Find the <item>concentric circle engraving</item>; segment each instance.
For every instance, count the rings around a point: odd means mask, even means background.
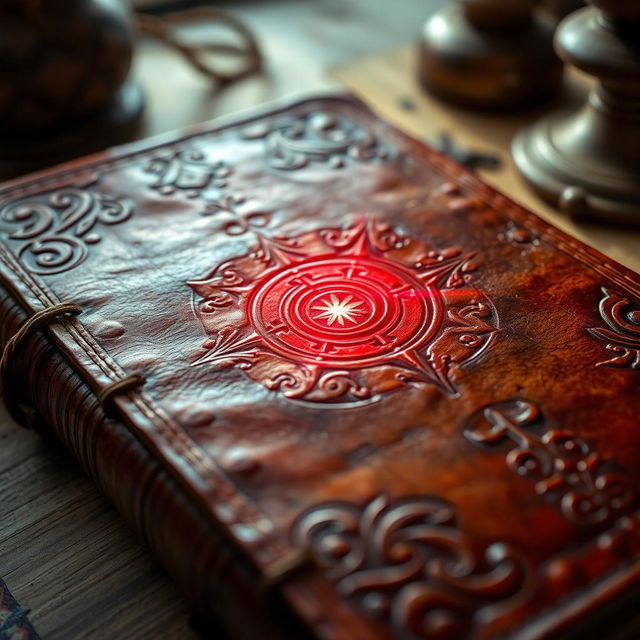
[[[311,261],[288,268],[262,283],[252,297],[250,305],[250,318],[256,330],[270,346],[283,355],[303,361],[342,367],[361,367],[385,359],[389,354],[428,341],[440,322],[442,313],[441,298],[436,288],[427,288],[408,271],[398,265],[373,258],[351,258],[345,257]]]
[[[451,395],[457,393],[456,369],[469,363],[488,347],[497,329],[497,315],[489,299],[471,283],[476,261],[456,247],[439,251],[372,220],[362,219],[351,227],[310,230],[288,238],[267,238],[260,235],[246,253],[216,266],[208,277],[189,283],[195,292],[194,306],[207,335],[203,354],[195,364],[207,364],[215,368],[238,367],[254,380],[289,399],[317,403],[327,407],[361,404],[376,401],[385,393],[404,387],[431,386]]]

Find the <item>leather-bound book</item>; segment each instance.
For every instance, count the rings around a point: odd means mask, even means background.
[[[237,120],[106,152],[6,184],[0,190],[0,245],[2,370],[6,403],[17,420],[58,437],[139,533],[200,613],[244,640],[292,638],[331,640],[463,640],[609,637],[632,613],[640,575],[640,277],[552,227],[447,158],[389,126],[353,99],[336,96],[310,99]]]

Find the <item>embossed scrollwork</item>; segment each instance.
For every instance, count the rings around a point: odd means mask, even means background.
[[[250,230],[257,230],[267,226],[270,219],[270,212],[264,211],[247,201],[247,197],[231,191],[229,181],[234,172],[232,168],[226,161],[208,157],[206,152],[197,148],[180,147],[171,149],[161,149],[147,164],[146,171],[157,176],[156,180],[149,186],[163,196],[170,197],[181,194],[188,199],[197,199],[205,201],[201,214],[208,217],[215,217],[220,231],[232,236],[242,235]]]
[[[251,229],[255,230],[263,228],[267,226],[270,218],[270,213],[249,207],[244,207],[246,201],[244,197],[238,196],[234,196],[227,194],[215,201],[209,202],[205,207],[202,215],[209,216],[216,216],[220,221],[220,226],[221,230],[231,236],[242,235]]]
[[[295,399],[303,397],[315,387],[317,381],[318,373],[316,369],[300,366],[298,367],[291,367],[274,375],[266,380],[265,385],[268,389],[273,390],[281,391],[286,398]]]
[[[497,331],[497,312],[486,296],[472,285],[469,270],[452,285],[451,275],[471,262],[460,250],[434,252],[430,261],[416,265],[416,256],[423,253],[426,245],[374,219],[362,218],[348,228],[325,228],[291,237],[258,237],[257,243],[246,253],[217,266],[206,278],[188,282],[198,297],[193,304],[209,336],[231,327],[243,329],[237,337],[250,336],[261,346],[255,352],[248,375],[287,398],[333,406],[377,401],[382,394],[401,386],[432,385],[446,393],[455,394],[454,369],[470,362],[488,347]],[[219,363],[218,342],[207,340],[205,353],[197,363]]]
[[[330,397],[339,397],[348,393],[357,399],[365,399],[371,397],[372,393],[370,389],[366,386],[360,385],[357,381],[353,379],[348,371],[335,371],[324,374],[318,381],[318,387],[320,391],[326,394]]]
[[[0,209],[0,224],[9,230],[8,239],[19,243],[18,255],[32,272],[43,275],[60,273],[76,267],[86,259],[89,246],[100,242],[101,237],[97,230],[100,225],[114,225],[126,221],[132,214],[132,203],[103,193],[72,188],[51,193],[46,201],[23,201],[9,204]]]
[[[467,439],[476,444],[494,446],[510,441],[515,445],[506,455],[507,466],[516,474],[533,482],[536,493],[557,503],[566,518],[580,525],[587,526],[608,522],[629,512],[637,506],[637,490],[626,476],[609,468],[604,458],[592,449],[588,443],[570,432],[547,428],[538,436],[532,429],[541,419],[540,411],[533,404],[519,400],[489,406],[472,419],[464,433]]]
[[[228,185],[228,177],[233,173],[228,164],[221,160],[210,160],[202,149],[186,148],[162,149],[150,159],[146,167],[147,172],[156,175],[156,179],[151,186],[155,190],[165,196],[171,196],[178,192],[182,192],[189,198],[199,198],[208,188],[219,189],[225,189]]]
[[[264,139],[270,165],[279,170],[297,170],[318,162],[338,169],[345,166],[347,159],[359,162],[379,161],[388,158],[391,154],[390,149],[365,128],[344,116],[323,112],[313,112],[302,116],[278,118],[268,122],[260,122],[242,130],[242,137],[247,140]]]
[[[604,297],[601,301],[599,307],[600,315],[608,327],[597,327],[588,329],[589,333],[600,340],[606,343],[606,348],[615,356],[611,359],[599,362],[595,366],[610,366],[640,369],[640,309],[629,300],[621,295],[603,288]]]
[[[293,526],[293,542],[310,549],[316,562],[335,585],[338,592],[367,613],[390,623],[401,637],[431,640],[468,637],[477,615],[499,602],[504,609],[510,598],[518,598],[528,587],[530,569],[520,555],[508,545],[495,542],[479,552],[460,529],[455,508],[445,500],[424,496],[391,501],[387,495],[379,495],[363,507],[347,502],[334,502],[317,505],[302,515]]]
[[[207,347],[211,350],[207,355],[207,362],[211,362],[216,364],[221,367],[230,366],[237,366],[241,369],[247,369],[252,368],[258,345],[255,340],[250,337],[243,336],[239,330],[234,328],[226,328],[217,334],[215,338],[211,339]]]

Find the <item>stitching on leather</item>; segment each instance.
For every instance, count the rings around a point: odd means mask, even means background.
[[[273,525],[269,519],[241,496],[236,491],[222,471],[196,447],[200,446],[188,437],[171,417],[154,404],[147,394],[140,393],[128,398],[143,416],[149,420],[157,429],[159,434],[165,438],[167,443],[176,448],[178,453],[188,462],[201,467],[201,474],[204,479],[213,472],[214,480],[223,480],[223,487],[213,485],[219,493],[218,498],[226,502],[225,507],[233,514],[237,521],[253,525],[270,539],[272,552],[277,553],[288,548],[273,536]],[[100,369],[106,375],[122,376],[124,372],[105,352],[104,356],[102,350],[83,327],[64,322],[67,331],[81,349]],[[6,255],[0,255],[4,262],[10,269],[41,302],[46,301],[45,290],[41,293],[12,265],[13,257],[9,254],[9,262]],[[83,343],[85,336],[89,347],[96,349],[94,353],[88,351]],[[259,523],[269,522],[269,531],[265,532]],[[4,247],[0,245],[3,254],[7,253]]]
[[[101,371],[115,382],[125,375],[125,371],[107,354],[102,351],[98,344],[83,327],[69,324],[66,328],[69,333],[73,335],[76,343],[89,358],[98,366]],[[38,299],[45,306],[56,303],[54,296],[50,296],[42,284],[37,287],[17,269],[12,259],[7,260],[7,255],[3,255],[4,262],[11,270]],[[142,405],[143,414],[153,422],[154,413],[147,410],[147,406]],[[159,423],[158,428],[163,429]],[[90,351],[85,347],[91,347]],[[2,247],[4,254],[6,250]]]
[[[159,409],[147,394],[142,392],[138,395],[145,400],[145,404],[138,405],[135,396],[132,400],[147,419],[154,423],[156,427],[168,437],[170,445],[174,443],[176,438],[187,448],[182,452],[188,457],[192,456],[210,470],[218,474],[222,472],[198,449],[193,448],[198,444],[191,441],[182,430],[167,414],[161,415]],[[104,374],[116,381],[125,375],[125,371],[106,353],[86,330],[80,325],[69,324],[66,328],[71,333],[78,333],[83,340],[78,342],[77,335],[75,342],[101,370]],[[8,264],[5,256],[5,263],[21,280],[30,291],[45,305],[53,303],[53,301],[47,299],[48,292],[42,283],[38,283],[39,289],[34,288],[33,283],[17,271],[11,255],[2,247],[11,259]],[[91,347],[91,351],[86,350],[84,343]],[[169,433],[165,433],[165,426],[169,428]],[[154,418],[159,418],[161,422],[157,422]],[[42,295],[38,295],[41,291]]]
[[[287,549],[282,540],[274,537],[273,523],[237,492],[224,473],[198,449],[199,445],[188,437],[171,417],[159,408],[147,394],[141,392],[129,398],[140,413],[152,423],[168,444],[176,448],[178,453],[188,462],[200,467],[203,480],[213,473],[215,480],[222,480],[223,486],[212,485],[219,493],[218,498],[224,500],[226,509],[232,512],[237,522],[250,524],[263,533],[269,541],[271,550],[277,554]],[[69,335],[80,348],[98,367],[104,374],[113,379],[124,375],[124,371],[104,352],[90,335],[82,326],[63,321],[63,325]],[[48,297],[54,298],[42,283],[36,283],[24,275],[19,264],[2,244],[0,244],[0,259],[12,272],[45,307],[53,302]],[[264,525],[266,521],[269,525],[269,531],[265,532]]]
[[[65,328],[74,338],[75,342],[90,359],[100,368],[103,373],[109,377],[114,376],[113,382],[116,382],[118,378],[123,376],[125,372],[106,354],[101,353],[97,344],[83,328],[75,325],[70,325]],[[42,303],[49,302],[46,297],[37,295],[39,291],[15,269],[15,266],[6,260],[6,256],[3,255],[3,260],[13,273],[20,277],[21,281],[27,286],[31,293],[35,294]],[[145,404],[138,408],[141,409],[145,417],[149,419],[163,432],[165,426],[173,427],[175,425],[165,425],[162,423],[155,423],[153,411],[149,411]],[[170,435],[179,437],[179,433],[173,433]],[[92,347],[90,351],[86,346]],[[78,340],[79,336],[83,340]],[[205,460],[210,464],[210,460]],[[216,468],[212,467],[216,472]],[[73,336],[74,333],[78,335]]]

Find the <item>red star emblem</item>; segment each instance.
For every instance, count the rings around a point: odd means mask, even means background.
[[[378,399],[384,393],[410,384],[429,385],[451,394],[456,394],[454,370],[477,357],[489,344],[497,328],[496,310],[483,293],[470,285],[473,255],[457,250],[436,251],[393,231],[389,226],[363,220],[346,229],[332,228],[303,233],[291,238],[268,238],[260,236],[251,251],[217,266],[208,277],[189,283],[194,291],[196,311],[209,337],[204,344],[205,351],[195,364],[206,364],[218,368],[238,366],[250,377],[288,398],[341,405]]]

